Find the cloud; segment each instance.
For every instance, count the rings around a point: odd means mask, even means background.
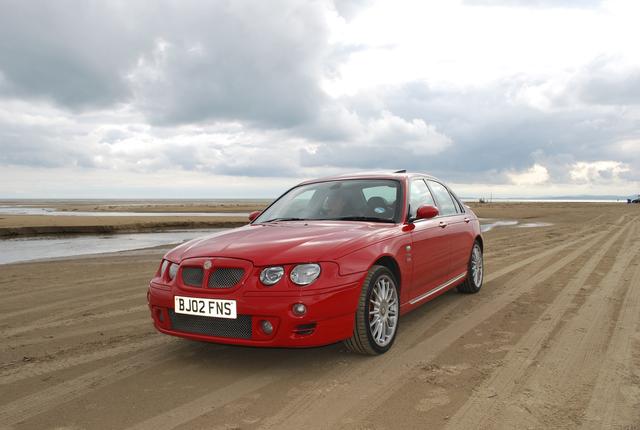
[[[423,119],[452,140],[452,144],[443,151],[426,158],[421,164],[421,168],[445,179],[461,182],[501,183],[510,181],[507,173],[524,171],[537,164],[547,169],[550,183],[569,183],[571,179],[568,174],[571,165],[579,161],[617,160],[630,163],[631,172],[639,171],[640,151],[633,145],[614,145],[623,135],[626,142],[635,141],[631,137],[640,135],[638,124],[640,111],[632,106],[621,110],[620,105],[603,106],[572,102],[562,103],[552,99],[543,110],[522,97],[522,92],[537,85],[544,85],[544,80],[515,76],[483,87],[458,89],[431,86],[423,82],[415,82],[379,91],[376,97],[390,110],[400,117]],[[556,90],[566,99],[575,101],[576,93],[570,86]]]
[[[452,144],[452,140],[421,119],[415,119],[408,121],[385,110],[380,117],[354,121],[354,128],[348,136],[348,140],[320,143],[311,149],[303,149],[301,155],[302,166],[335,166],[349,168],[369,169],[382,168],[416,168],[431,156],[441,152]]]
[[[240,0],[206,3],[195,1],[157,1],[152,7],[138,2],[73,2],[37,3],[13,2],[4,5],[0,20],[0,52],[1,94],[24,98],[47,99],[66,109],[81,110],[131,103],[145,113],[152,123],[181,124],[203,121],[236,119],[259,122],[272,127],[291,126],[312,116],[323,97],[319,85],[327,43],[326,6],[321,2],[300,3],[286,0],[277,0],[267,3]]]
[[[135,64],[138,53],[149,48],[149,40],[142,36],[143,32],[123,10],[124,3],[110,3],[72,2],[64,0],[60,2],[3,2],[0,24],[0,70],[5,83],[0,88],[1,93],[16,97],[49,99],[62,106],[72,109],[81,109],[108,106],[127,98],[130,90],[124,79],[125,70]]]
[[[78,136],[82,135],[82,126],[75,121],[68,114],[57,109],[42,105],[33,105],[19,101],[6,101],[0,105],[0,165],[10,165],[33,166],[44,168],[70,166],[92,166],[90,148],[82,142],[78,144]]]
[[[630,171],[629,167],[623,163],[616,161],[597,161],[593,162],[577,162],[571,166],[570,175],[572,180],[577,183],[605,183],[612,182],[619,179],[621,174]]]
[[[550,177],[547,168],[539,164],[534,164],[533,166],[525,171],[521,172],[517,172],[509,173],[507,175],[512,183],[516,185],[537,185],[542,184],[548,181]]]
[[[324,17],[327,12],[319,3],[301,3],[290,1],[262,3],[240,1],[219,4],[191,3],[185,12],[181,6],[167,30],[158,33],[152,49],[142,54],[127,76],[135,95],[134,101],[153,123],[166,125],[221,120],[238,120],[256,123],[263,127],[290,127],[310,120],[324,101],[324,95],[319,87],[327,46],[328,30]]]
[[[155,127],[146,124],[143,118],[138,118],[138,122],[130,122],[132,118],[120,112],[111,111],[84,115],[75,115],[51,105],[26,103],[21,101],[6,102],[0,106],[0,163],[5,171],[6,166],[29,166],[49,169],[68,167],[92,168],[104,172],[114,171],[152,174],[167,171],[198,172],[222,176],[275,177],[300,177],[298,154],[298,149],[303,142],[294,140],[283,132],[254,129],[238,123],[228,122],[205,126]]]
[[[340,16],[344,17],[345,19],[350,20],[354,18],[364,7],[370,5],[374,0],[334,0],[334,6]]]
[[[621,68],[616,59],[606,58],[595,61],[583,70],[569,90],[574,91],[581,101],[591,104],[608,105],[640,105],[640,67],[634,66]]]

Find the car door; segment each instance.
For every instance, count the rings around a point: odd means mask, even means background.
[[[439,220],[444,223],[443,231],[444,230],[450,251],[450,264],[448,269],[449,279],[454,279],[463,275],[466,271],[473,241],[473,236],[470,232],[469,223],[469,218],[465,212],[464,207],[450,192],[447,187],[437,181],[427,180],[427,184],[432,192],[440,211]]]
[[[446,281],[449,273],[450,263],[450,250],[446,230],[440,226],[440,220],[437,218],[417,220],[413,223],[414,227],[411,232],[412,240],[412,269],[411,298],[416,299]],[[437,206],[430,191],[423,179],[413,179],[410,184],[410,198],[409,217],[414,218],[418,207],[425,204]]]

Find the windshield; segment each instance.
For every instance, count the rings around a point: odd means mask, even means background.
[[[296,187],[282,196],[256,219],[254,223],[261,223],[282,220],[337,220],[387,222],[396,222],[401,215],[401,190],[399,181],[391,180],[368,179],[362,180],[340,180],[309,184]]]

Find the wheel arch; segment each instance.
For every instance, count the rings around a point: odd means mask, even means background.
[[[389,255],[383,255],[376,260],[370,267],[377,265],[383,266],[389,269],[393,274],[396,279],[398,286],[398,297],[402,289],[402,276],[399,264],[393,256]]]
[[[482,251],[484,251],[484,248],[483,239],[481,235],[477,235],[475,239],[474,238],[474,242],[478,242]]]

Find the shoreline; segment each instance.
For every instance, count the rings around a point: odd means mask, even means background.
[[[245,225],[249,222],[245,217],[168,216],[97,216],[0,215],[0,240],[28,237],[49,236],[58,236],[129,233],[149,233],[180,229],[233,228]],[[504,218],[505,210],[516,215],[515,219],[523,221],[551,217],[551,222],[563,222],[565,211],[572,211],[577,217],[596,208],[626,207],[626,204],[604,202],[600,203],[572,202],[505,202],[477,203],[466,204],[481,218],[491,218],[500,219]],[[260,206],[243,206],[241,210],[261,210]],[[167,206],[149,208],[151,212],[165,211]],[[185,204],[185,210],[194,210],[193,206]],[[139,207],[132,206],[129,211],[139,210]],[[232,204],[228,204],[228,208],[238,209]],[[212,205],[207,207],[212,210]]]
[[[151,222],[143,223],[135,223],[115,225],[100,224],[88,225],[43,225],[12,227],[0,227],[0,240],[44,236],[58,236],[62,237],[76,235],[109,234],[134,233],[150,233],[161,232],[180,229],[191,230],[211,228],[233,228],[242,226],[247,224],[247,221],[233,220],[227,220],[223,221],[206,221],[202,222],[192,221],[166,221],[155,223]]]

